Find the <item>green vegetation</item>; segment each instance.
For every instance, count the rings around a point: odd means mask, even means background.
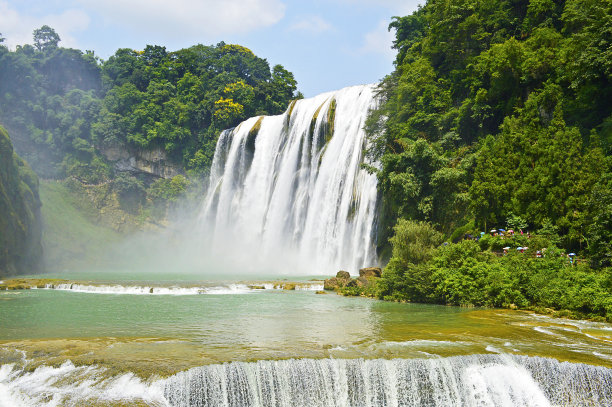
[[[395,71],[381,84],[382,107],[369,118],[368,129],[373,146],[368,153],[382,160],[382,169],[378,172],[383,198],[381,245],[386,243],[398,218],[429,221],[447,235],[470,222],[482,230],[502,225],[510,213],[519,214],[533,231],[550,222],[558,229],[563,247],[575,251],[580,250],[601,261],[610,256],[611,228],[606,235],[600,227],[596,243],[588,232],[608,214],[609,197],[602,190],[610,178],[612,138],[612,106],[608,101],[612,98],[610,44],[611,3],[596,1],[506,1],[432,0],[410,16],[396,18],[390,26],[398,30],[394,45],[398,52]]]
[[[556,315],[612,321],[612,267],[594,271],[585,263],[576,263],[549,242],[546,237],[535,235],[529,238],[520,235],[515,238],[488,237],[479,241],[469,240],[437,246],[422,240],[409,240],[402,237],[401,228],[396,228],[396,234],[393,240],[394,255],[385,270],[377,288],[376,296],[382,299],[468,306],[481,306],[531,309],[543,312],[557,310]],[[408,247],[411,252],[425,251],[431,254],[428,259],[415,259],[396,249],[398,245]],[[497,244],[512,247],[507,254],[500,256],[489,250],[488,246]],[[532,246],[525,252],[516,250],[517,242],[526,241]],[[426,230],[431,226],[406,221],[414,230]],[[545,248],[543,257],[536,256],[536,251]]]
[[[6,130],[0,127],[0,276],[28,272],[35,272],[39,270],[42,255],[41,238],[40,200],[38,190],[38,179],[26,163],[13,152],[13,147]]]
[[[96,207],[95,200],[90,200],[89,195],[86,191],[72,190],[69,184],[57,181],[43,181],[40,186],[41,200],[45,203],[42,207],[43,228],[42,241],[47,271],[51,271],[79,265],[94,265],[105,260],[105,250],[120,238],[120,228],[130,221],[115,209],[115,214],[109,214],[112,205],[105,205],[105,218],[100,214],[100,210]],[[109,222],[108,216],[114,216],[115,225]],[[81,186],[77,184],[72,184],[73,189]],[[99,198],[105,192],[101,191]]]
[[[379,224],[379,252],[390,261],[381,280],[379,296],[390,299],[464,305],[547,307],[610,320],[612,291],[609,265],[612,260],[612,161],[610,154],[612,147],[612,58],[610,40],[612,21],[612,2],[595,0],[531,1],[430,0],[410,16],[395,17],[390,27],[397,29],[394,47],[398,50],[394,71],[380,85],[381,107],[371,115],[366,126],[371,143],[368,154],[381,160],[382,170],[376,171],[382,195],[381,216]],[[515,253],[499,258],[491,253],[509,242],[487,236],[477,243],[471,241],[439,246],[442,237],[455,243],[466,234],[479,235],[481,230],[507,226],[531,231],[541,248],[549,247],[545,259]],[[556,247],[589,260],[570,268]]]
[[[47,178],[62,178],[73,176],[85,183],[99,183],[114,178],[112,169],[103,153],[110,148],[117,148],[137,156],[139,152],[161,149],[169,161],[183,170],[205,173],[211,162],[217,136],[221,130],[234,126],[250,116],[281,113],[292,99],[300,96],[296,91],[296,82],[292,74],[279,65],[270,68],[269,63],[242,46],[220,43],[215,46],[199,45],[169,53],[164,47],[148,45],[143,51],[120,49],[106,61],[99,60],[93,52],[59,47],[60,37],[51,27],[44,26],[33,32],[34,45],[19,46],[13,52],[0,44],[0,121],[11,133],[16,147],[39,174]]]
[[[248,49],[242,46],[220,43],[215,46],[200,45],[170,53],[160,46],[148,46],[141,52],[121,48],[101,66],[101,79],[105,93],[98,119],[94,125],[93,138],[97,145],[112,145],[118,142],[134,149],[162,148],[171,160],[195,171],[204,171],[210,166],[217,136],[221,130],[231,127],[250,116],[281,113],[296,95],[296,83],[292,74],[279,65],[274,66],[271,71],[267,61],[256,56]]]

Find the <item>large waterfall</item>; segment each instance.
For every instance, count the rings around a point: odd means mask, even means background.
[[[376,104],[373,85],[352,87],[293,102],[283,115],[250,118],[233,129],[224,131],[219,137],[211,170],[209,188],[200,217],[200,229],[211,239],[210,244],[215,255],[241,262],[242,267],[262,270],[273,270],[279,265],[284,272],[311,274],[332,273],[342,268],[354,272],[361,267],[375,265],[374,228],[376,205],[376,177],[362,169],[366,139],[363,128],[368,113]]]
[[[177,374],[165,382],[165,397],[171,406],[228,406],[244,407],[255,406],[307,406],[311,407],[348,406],[360,407],[369,406],[485,407],[596,406],[612,406],[612,370],[604,367],[568,363],[544,358],[507,355],[475,355],[453,357],[442,359],[349,360],[343,359],[264,361],[253,363],[231,363],[201,367]]]

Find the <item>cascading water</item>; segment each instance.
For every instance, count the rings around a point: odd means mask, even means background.
[[[307,406],[311,407],[346,406],[426,406],[430,407],[475,406],[483,407],[594,406],[612,406],[612,369],[535,357],[503,355],[474,355],[438,359],[350,360],[342,359],[266,361],[205,366],[180,373],[165,382],[165,396],[170,406]]]
[[[283,115],[250,118],[233,129],[224,131],[219,137],[211,170],[209,188],[200,217],[200,230],[211,239],[210,244],[215,255],[239,261],[241,266],[262,270],[273,270],[280,264],[284,272],[312,274],[331,273],[341,269],[352,271],[377,263],[374,242],[374,226],[376,206],[376,177],[362,169],[366,140],[363,128],[368,113],[376,104],[374,85],[352,87],[293,102]]]

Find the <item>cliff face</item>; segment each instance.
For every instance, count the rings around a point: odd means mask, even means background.
[[[115,169],[121,172],[140,173],[147,174],[159,178],[164,178],[169,179],[184,172],[181,167],[170,162],[164,150],[159,148],[148,150],[142,150],[138,151],[130,149],[125,146],[117,144],[118,145],[104,146],[100,147],[100,151],[105,157],[109,161],[114,165]]]
[[[0,126],[0,276],[19,273],[32,273],[40,270],[42,256],[41,233],[41,217],[40,212],[41,204],[38,189],[38,178],[26,163],[14,153],[11,141],[5,129]]]

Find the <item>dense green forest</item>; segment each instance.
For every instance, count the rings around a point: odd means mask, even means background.
[[[135,177],[137,171],[127,172],[112,163],[112,151],[137,157],[154,151],[163,163],[177,168],[173,173],[201,174],[206,172],[211,162],[218,133],[250,116],[282,113],[291,99],[298,97],[294,76],[280,65],[270,67],[269,63],[242,46],[220,43],[214,46],[197,45],[170,53],[162,46],[148,46],[143,50],[120,49],[106,61],[101,61],[93,52],[59,47],[60,37],[51,27],[44,26],[33,32],[33,45],[18,46],[13,52],[0,44],[0,121],[9,131],[16,149],[42,178],[74,178],[86,184],[99,184],[115,179],[118,192],[130,191],[145,194],[145,190],[157,177]],[[171,185],[168,180],[160,180],[154,187],[153,196],[157,198],[172,194],[177,185],[185,183],[180,180]],[[125,171],[120,178],[117,169]]]
[[[12,144],[6,130],[0,126],[0,276],[19,273],[39,271],[42,259],[40,203],[37,177],[26,163],[14,153]]]
[[[596,0],[477,0],[431,0],[407,17],[395,17],[389,28],[397,30],[394,46],[397,51],[394,70],[380,85],[381,107],[370,116],[367,128],[372,145],[368,153],[383,164],[377,172],[382,199],[378,246],[389,260],[377,295],[387,298],[452,304],[546,306],[612,318],[612,278],[609,267],[612,259],[612,103],[612,2]],[[488,235],[490,229],[528,230],[535,239],[522,242]],[[499,251],[506,245],[512,249],[526,245],[532,250],[520,255],[513,253],[498,260],[489,250]],[[590,263],[566,270],[569,263],[562,253],[575,252]],[[480,242],[455,243],[466,237],[478,239],[482,232],[488,232]],[[549,248],[545,258],[534,258],[537,249]],[[576,304],[593,300],[596,304]]]

